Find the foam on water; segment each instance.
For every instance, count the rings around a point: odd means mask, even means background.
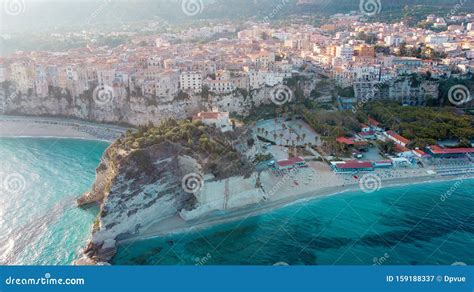
[[[28,138],[0,138],[0,264],[37,265],[70,264],[77,256],[90,234],[92,224],[98,212],[97,208],[83,210],[76,208],[74,199],[89,189],[95,179],[95,170],[102,154],[108,144],[104,142],[78,139]]]
[[[340,264],[439,264],[448,265],[459,262],[474,265],[474,213],[474,180],[465,180],[460,185],[452,181],[388,188],[371,194],[357,193],[345,193],[311,201],[304,201],[270,213],[207,229],[137,242],[119,247],[117,256],[113,259],[115,264],[176,264],[197,265],[230,264],[271,265],[277,263],[287,263],[291,265]],[[75,207],[74,199],[90,188],[95,176],[95,169],[108,143],[96,141],[66,139],[0,138],[0,264],[70,264],[78,255],[89,236],[93,222],[97,214],[97,209],[82,210]]]

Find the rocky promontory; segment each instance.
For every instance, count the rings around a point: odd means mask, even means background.
[[[129,131],[114,143],[106,150],[96,171],[96,180],[91,190],[77,200],[78,205],[83,207],[95,203],[100,204],[100,212],[94,224],[91,238],[83,251],[84,255],[76,264],[93,264],[109,262],[116,252],[116,243],[122,239],[139,234],[141,229],[153,223],[185,213],[191,213],[200,207],[199,195],[205,182],[215,183],[226,179],[238,177],[247,181],[254,171],[254,167],[247,159],[245,153],[254,146],[252,139],[245,129],[238,129],[225,133],[220,132],[217,128],[205,125],[199,122],[167,120],[156,126],[142,126],[135,132]]]

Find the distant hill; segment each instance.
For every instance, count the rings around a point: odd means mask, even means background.
[[[156,1],[146,0],[113,0],[67,1],[63,0],[51,1],[31,1],[16,1],[24,4],[23,12],[19,15],[7,15],[4,8],[0,13],[2,33],[18,29],[35,29],[47,27],[85,27],[89,25],[104,23],[121,24],[134,21],[161,19],[174,23],[199,19],[221,19],[244,20],[251,18],[257,20],[262,19],[269,15],[276,19],[296,14],[303,15],[328,15],[359,10],[359,0],[353,0],[160,0]],[[386,20],[392,18],[403,16],[405,7],[413,13],[446,13],[460,3],[460,0],[364,0],[368,1],[380,1],[381,5],[380,17]],[[184,13],[182,7],[183,1],[197,3],[198,14],[190,16]],[[474,1],[466,1],[458,12],[474,12]]]

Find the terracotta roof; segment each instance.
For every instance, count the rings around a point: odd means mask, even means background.
[[[343,144],[350,145],[354,145],[354,141],[351,139],[343,137],[339,137],[335,139],[337,140],[336,141]]]
[[[379,122],[374,119],[370,117],[368,118],[368,122],[370,125],[378,127],[380,124]]]
[[[403,143],[407,144],[411,141],[407,139],[398,134],[393,131],[387,131],[387,134],[397,140]]]
[[[421,156],[429,156],[428,154],[421,150],[417,149],[413,150],[413,151]]]
[[[431,152],[435,154],[461,154],[474,153],[474,148],[442,148],[436,145],[432,145],[431,147],[430,145]]]
[[[206,119],[218,119],[219,115],[219,112],[202,112],[198,114],[197,118]]]
[[[336,164],[336,167],[342,169],[360,169],[373,168],[373,164],[371,162],[357,161],[345,161],[347,162],[343,163]]]
[[[411,150],[409,149],[408,148],[398,144],[395,144],[395,151],[399,153],[403,152],[407,152]]]
[[[296,157],[292,158],[285,160],[278,161],[277,164],[281,167],[291,166],[297,164],[295,163],[305,162],[303,158],[299,157]]]

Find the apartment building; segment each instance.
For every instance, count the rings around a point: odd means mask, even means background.
[[[191,90],[195,92],[201,92],[202,90],[203,78],[201,73],[188,71],[189,72],[185,72],[181,73],[180,78],[179,84],[180,84],[179,88],[184,91]]]

